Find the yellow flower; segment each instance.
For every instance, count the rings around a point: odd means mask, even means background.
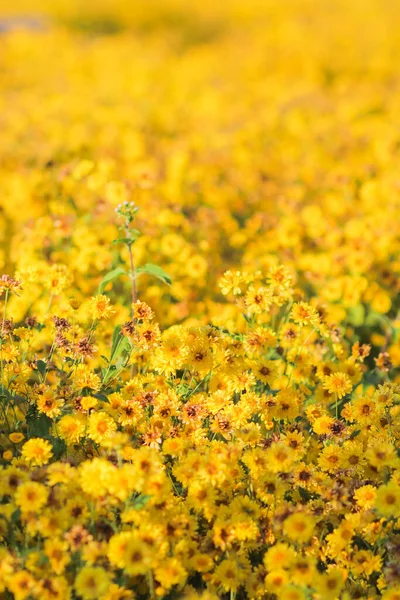
[[[290,470],[295,459],[295,455],[294,451],[290,448],[283,442],[278,442],[267,449],[266,453],[267,469],[273,473],[286,472]]]
[[[5,274],[4,274],[0,276],[0,296],[5,290],[9,292],[14,291],[21,288],[22,281],[15,279],[9,275]]]
[[[260,359],[262,360],[254,361],[251,364],[252,369],[254,374],[257,379],[265,384],[267,384],[272,388],[277,377],[279,370],[279,361]]]
[[[305,591],[293,585],[287,585],[282,587],[282,588],[279,592],[279,600],[307,600],[307,595]]]
[[[399,464],[399,459],[398,459],[395,446],[392,443],[383,441],[373,441],[367,449],[365,454],[367,459],[372,466],[378,469],[382,469],[386,467],[394,467]]]
[[[302,543],[309,541],[314,532],[315,524],[314,519],[310,516],[303,513],[295,513],[291,515],[284,521],[283,530],[286,536],[291,540],[295,542]]]
[[[87,432],[88,436],[96,442],[101,444],[105,438],[109,437],[115,432],[116,428],[116,424],[114,420],[106,413],[103,411],[101,411],[96,413],[92,413],[89,417]]]
[[[53,418],[61,414],[61,409],[64,403],[63,399],[57,399],[50,393],[39,395],[37,402],[37,407],[39,412],[43,413],[50,418]]]
[[[56,577],[52,575],[51,579],[45,579],[41,580],[40,584],[36,592],[39,597],[44,600],[53,600],[58,597],[60,600],[64,598],[68,599],[70,596],[70,591],[68,583],[65,577],[61,576]]]
[[[210,371],[212,367],[213,363],[213,359],[210,348],[207,343],[202,341],[198,341],[189,347],[186,358],[186,361],[197,371],[202,375],[204,375]]]
[[[20,485],[15,494],[15,502],[20,508],[22,512],[40,512],[41,508],[47,503],[48,491],[43,484],[29,481]]]
[[[63,416],[57,424],[57,430],[61,438],[65,440],[68,444],[72,444],[76,443],[84,436],[85,432],[85,423],[84,416],[79,414],[74,415],[67,415]]]
[[[234,273],[228,270],[220,280],[219,284],[221,289],[222,294],[227,295],[231,293],[234,295],[240,295],[245,287],[246,279],[243,274],[239,270]]]
[[[340,399],[352,391],[352,384],[350,379],[346,373],[336,372],[324,378],[323,387],[331,393],[336,395]]]
[[[109,479],[114,470],[114,468],[112,464],[104,459],[98,458],[97,457],[91,460],[88,460],[80,464],[79,471],[79,484],[85,493],[96,498],[100,497],[106,494]]]
[[[330,444],[332,445],[325,446],[321,452],[318,458],[318,464],[322,470],[330,472],[334,472],[339,469],[340,465],[340,451],[339,447],[335,444]]]
[[[90,302],[88,307],[90,316],[95,320],[108,320],[116,313],[115,308],[110,305],[110,300],[107,296],[103,295],[98,295],[91,298]]]
[[[22,456],[30,465],[35,466],[41,466],[47,464],[51,459],[53,455],[52,448],[50,442],[41,438],[32,438],[23,445],[21,452]]]
[[[274,569],[267,574],[265,578],[265,584],[266,590],[271,593],[279,595],[280,592],[289,581],[289,576],[287,572],[283,569]]]
[[[96,374],[90,371],[88,367],[83,364],[79,364],[75,371],[74,378],[75,385],[80,389],[88,388],[94,391],[98,391],[101,386],[101,382],[100,377]]]
[[[272,303],[273,298],[271,289],[263,286],[253,287],[255,286],[250,286],[245,296],[245,304],[247,309],[250,314],[259,314],[268,310]]]
[[[329,433],[334,422],[333,418],[327,415],[322,415],[324,416],[319,417],[312,423],[313,431],[319,435],[325,435]]]
[[[35,581],[31,574],[25,570],[21,570],[13,573],[8,582],[7,585],[15,600],[24,600],[30,597],[34,589]]]
[[[207,272],[208,266],[207,262],[204,257],[198,254],[199,255],[194,255],[190,257],[186,263],[186,270],[189,276],[190,277],[196,279],[201,278],[205,276]]]
[[[382,595],[382,600],[400,600],[400,585],[395,585],[397,586],[390,586]]]
[[[75,589],[77,594],[85,600],[97,600],[102,595],[106,593],[111,583],[110,576],[103,568],[94,566],[85,566],[80,571],[75,580]]]
[[[290,576],[292,581],[296,584],[302,586],[307,585],[311,585],[316,571],[316,567],[315,560],[311,557],[296,556],[293,562],[290,566]]]
[[[376,488],[371,485],[366,485],[358,488],[354,493],[354,497],[359,507],[365,510],[371,509],[374,505],[376,496]]]
[[[335,600],[339,595],[344,585],[344,579],[341,571],[337,568],[333,567],[327,573],[321,574],[317,574],[313,583],[315,588],[324,600]]]
[[[113,583],[110,586],[105,594],[101,596],[100,600],[134,600],[134,592],[130,590]]]
[[[315,327],[319,322],[319,317],[314,307],[306,302],[300,302],[294,304],[292,308],[291,315],[291,319],[297,323],[301,326],[311,325]]]
[[[133,576],[140,575],[144,575],[151,569],[153,564],[152,553],[149,547],[142,541],[136,537],[131,537],[127,542],[124,549],[123,558],[124,569],[126,573]]]
[[[49,539],[45,541],[44,547],[44,551],[49,560],[52,571],[58,575],[63,573],[68,563],[70,562],[71,558],[68,554],[68,546],[67,542],[57,539]]]
[[[187,572],[180,562],[177,558],[164,558],[160,566],[155,569],[155,574],[157,579],[160,583],[163,588],[167,590],[176,585],[182,585],[185,583],[187,576]]]
[[[80,401],[82,409],[85,411],[87,411],[95,407],[98,402],[98,401],[95,397],[91,396],[84,396],[86,397],[82,397],[81,401]]]
[[[377,511],[384,516],[388,518],[400,518],[400,485],[390,481],[388,484],[380,486],[376,492],[375,505]]]
[[[288,544],[280,542],[269,548],[264,557],[264,564],[268,571],[273,571],[277,569],[283,568],[285,569],[289,568],[295,557],[295,551]]]
[[[268,277],[270,284],[280,289],[288,289],[292,284],[292,275],[287,267],[283,265],[272,266],[269,270]]]
[[[117,534],[112,537],[109,542],[108,551],[108,558],[112,565],[115,565],[119,568],[124,568],[125,564],[125,554],[127,547],[129,541],[131,540],[132,536],[131,532],[125,531]]]
[[[249,574],[248,572],[246,562],[242,565],[239,560],[233,559],[225,559],[217,566],[214,572],[213,578],[217,585],[222,587],[225,591],[235,591],[245,581]]]

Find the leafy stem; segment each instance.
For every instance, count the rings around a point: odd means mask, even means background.
[[[134,262],[133,257],[132,247],[134,240],[129,237],[130,233],[129,228],[127,223],[126,228],[126,234],[127,238],[125,242],[124,242],[127,248],[129,257],[130,267],[130,273],[132,285],[131,290],[132,304],[137,301],[137,294],[136,275]],[[133,318],[133,307],[131,307],[131,314]]]

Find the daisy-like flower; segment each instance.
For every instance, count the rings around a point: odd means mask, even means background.
[[[103,295],[98,295],[91,298],[89,302],[89,313],[94,320],[107,320],[111,318],[115,313],[115,308],[110,305],[110,300],[107,296]]]
[[[15,495],[15,502],[22,512],[39,512],[47,502],[48,492],[45,485],[32,481],[27,481],[29,482],[23,483],[19,486]]]
[[[24,440],[25,438],[25,436],[20,432],[14,432],[9,435],[10,442],[11,441],[15,444],[17,444]]]
[[[77,575],[75,582],[75,589],[78,595],[85,600],[96,600],[107,591],[111,583],[110,576],[103,568],[95,566],[84,566]]]
[[[21,289],[22,282],[6,274],[4,274],[0,276],[0,295],[6,290],[10,292],[14,291]]]
[[[336,395],[340,399],[348,394],[352,391],[352,385],[351,381],[349,377],[346,373],[340,372],[336,372],[324,378],[323,382],[323,386],[328,392]]]
[[[26,442],[22,448],[22,457],[32,466],[41,466],[47,464],[51,459],[53,455],[52,446],[50,442],[41,438],[32,438]]]
[[[103,411],[99,411],[91,414],[89,418],[88,425],[87,433],[90,438],[96,442],[101,444],[104,439],[111,436],[116,429],[116,424],[114,420],[108,414]]]
[[[394,482],[390,482],[379,487],[376,493],[375,502],[375,506],[378,513],[388,518],[400,518],[400,486]]]
[[[306,302],[300,302],[294,304],[292,308],[291,315],[291,319],[297,323],[301,326],[308,326],[306,325],[316,326],[319,322],[319,316],[315,308]]]
[[[303,513],[294,513],[286,519],[283,526],[283,530],[286,536],[292,541],[299,543],[303,543],[309,541],[314,531],[315,525],[314,519],[310,516]]]
[[[272,303],[273,298],[271,289],[264,286],[250,286],[245,296],[245,304],[247,309],[250,314],[260,314],[268,310]]]
[[[85,430],[85,420],[83,415],[78,413],[74,415],[67,415],[63,416],[57,424],[57,430],[61,438],[65,440],[68,444],[72,444],[76,443],[84,436]]]
[[[367,510],[371,509],[374,505],[376,496],[376,488],[371,485],[365,485],[358,488],[354,493],[354,498],[360,508]]]
[[[281,568],[288,568],[292,563],[296,555],[294,549],[286,543],[280,542],[268,549],[264,556],[264,564],[266,568],[270,571]]]
[[[233,272],[229,270],[224,275],[220,280],[219,284],[221,291],[223,295],[227,295],[231,293],[234,295],[240,295],[244,290],[246,283],[246,278],[243,273],[239,271]]]

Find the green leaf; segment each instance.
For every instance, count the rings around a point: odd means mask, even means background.
[[[11,515],[10,521],[12,524],[16,524],[20,518],[21,514],[21,510],[19,508],[15,510]]]
[[[363,305],[359,304],[349,309],[348,314],[348,320],[353,326],[358,327],[362,326],[364,324],[365,320],[365,309]]]
[[[170,276],[165,272],[163,268],[157,265],[150,263],[145,264],[145,265],[137,267],[136,272],[138,274],[146,274],[151,275],[156,277],[168,285],[171,285],[172,281]]]
[[[349,440],[351,440],[358,436],[360,434],[361,430],[357,430],[353,431],[349,437]]]
[[[108,397],[105,394],[99,393],[95,394],[91,394],[93,395],[93,397],[97,398],[102,401],[108,403],[109,403]]]
[[[107,284],[116,279],[122,275],[127,275],[126,271],[122,268],[121,267],[117,267],[105,275],[102,280],[99,286],[99,294],[102,294]]]
[[[111,361],[120,340],[121,336],[121,331],[122,327],[121,325],[117,325],[114,329],[112,339],[111,357],[110,361]]]
[[[52,446],[53,454],[55,459],[58,460],[63,456],[66,450],[66,444],[64,440],[51,436],[50,439]]]
[[[124,243],[130,245],[132,244],[134,240],[130,238],[126,237],[127,238],[120,238],[113,240],[113,244]]]
[[[44,414],[30,413],[32,414],[27,413],[26,422],[28,429],[29,433],[29,437],[42,437],[44,438],[48,436],[52,423],[50,419]]]
[[[353,544],[359,549],[367,549],[367,550],[371,549],[371,545],[365,540],[360,536],[354,536],[353,540]]]
[[[112,340],[112,345],[110,359],[110,363],[121,355],[123,351],[129,349],[129,341],[126,337],[121,335],[121,325],[117,325],[114,330]]]
[[[43,360],[37,360],[36,365],[37,369],[42,377],[46,376],[45,375],[47,365],[46,364]]]
[[[133,229],[129,231],[129,237],[118,238],[118,239],[113,240],[113,244],[123,243],[125,244],[132,245],[136,240],[136,239],[142,235],[140,231],[136,229]]]
[[[136,497],[133,501],[131,505],[131,508],[138,510],[142,509],[148,502],[152,496],[148,495],[140,494],[140,495]]]

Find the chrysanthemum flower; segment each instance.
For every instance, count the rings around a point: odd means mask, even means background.
[[[36,482],[26,482],[19,486],[15,495],[15,503],[20,507],[22,512],[34,512],[38,513],[46,503],[48,495],[48,491],[43,484]]]
[[[270,571],[282,568],[289,568],[295,557],[295,550],[286,543],[280,542],[269,548],[265,554],[263,559],[265,567]]]
[[[85,420],[84,415],[80,414],[76,414],[74,415],[65,415],[58,421],[57,425],[57,429],[61,438],[65,440],[69,444],[77,443],[85,434]]]
[[[95,566],[84,566],[79,572],[75,581],[75,589],[77,594],[85,600],[96,600],[107,591],[111,583],[110,576],[103,568]]]
[[[294,304],[292,308],[291,315],[291,319],[297,323],[301,326],[305,326],[309,325],[316,326],[319,322],[319,317],[317,312],[314,307],[309,304],[305,302],[300,302]]]
[[[103,411],[92,413],[89,418],[87,431],[87,435],[96,442],[101,444],[104,439],[111,436],[116,429],[116,424],[114,420],[108,414]]]
[[[26,442],[22,448],[22,456],[30,465],[35,466],[41,466],[47,464],[51,459],[53,455],[52,446],[50,442],[41,438],[32,438]]]
[[[136,536],[134,537],[130,537],[126,544],[123,556],[124,571],[132,576],[143,575],[149,572],[149,571],[153,565],[153,561],[152,554],[148,546]]]
[[[347,374],[340,372],[336,372],[324,378],[323,386],[329,392],[336,395],[340,399],[352,391],[352,384],[350,379]]]
[[[96,296],[92,297],[89,303],[89,313],[93,319],[98,320],[107,320],[111,318],[115,313],[115,308],[110,305],[110,300],[107,296],[101,295]]]
[[[319,574],[315,577],[314,586],[319,594],[326,600],[332,600],[336,599],[339,595],[344,585],[344,578],[342,573],[339,568],[332,567],[327,573]]]
[[[299,512],[291,515],[284,521],[283,530],[286,536],[291,540],[298,543],[303,543],[309,541],[314,531],[315,525],[314,519],[310,516]]]
[[[388,518],[400,518],[400,486],[394,482],[390,482],[379,487],[376,493],[375,504],[376,509],[379,513]]]

